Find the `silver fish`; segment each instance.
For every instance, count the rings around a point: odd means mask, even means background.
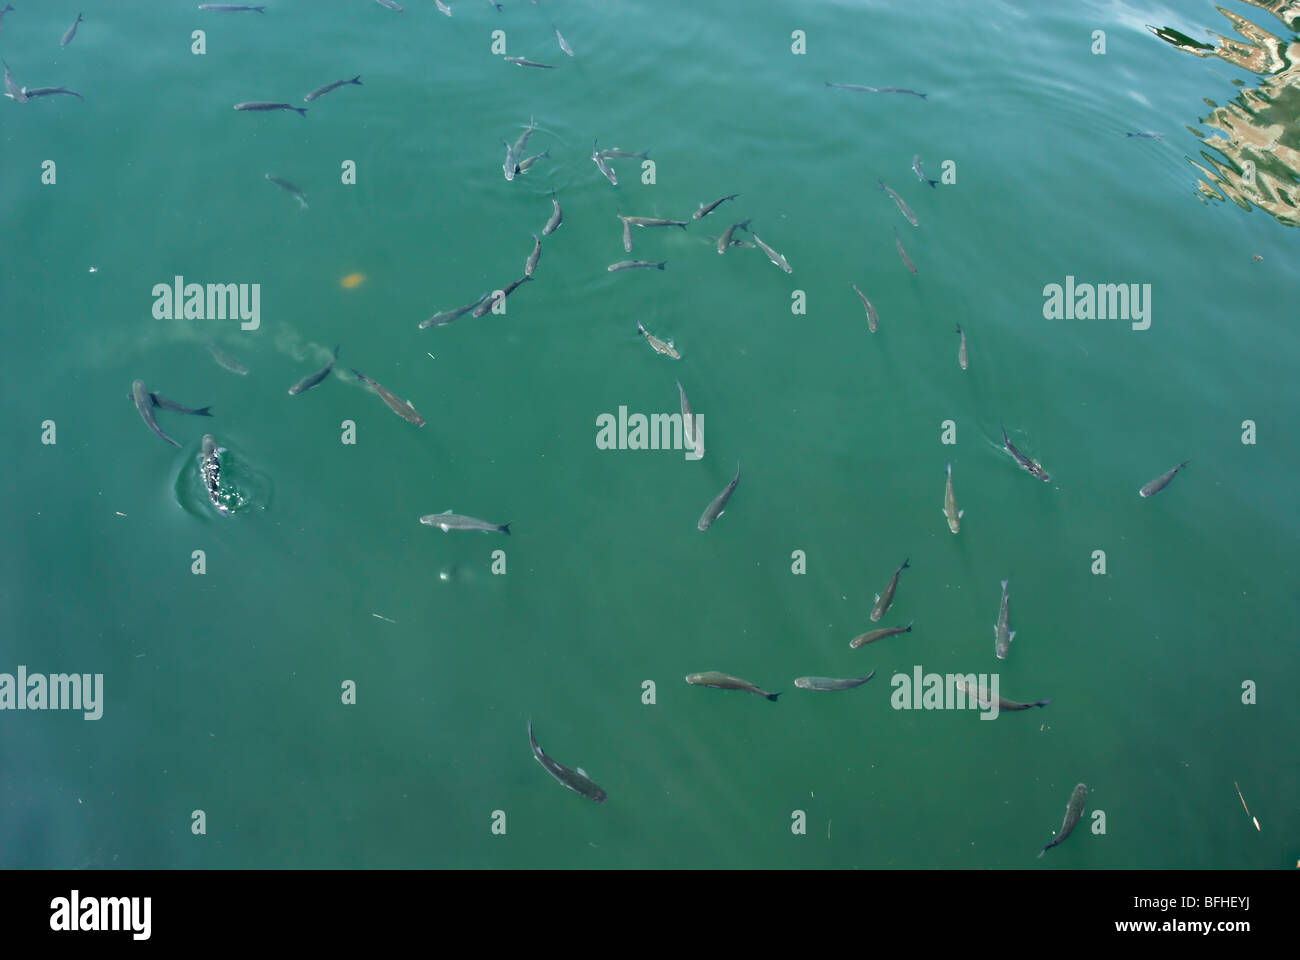
[[[247,375],[249,371],[244,364],[212,343],[207,343],[206,346],[214,361],[223,368],[237,375]]]
[[[1009,651],[1010,645],[1017,633],[1009,628],[1009,600],[1008,581],[1004,579],[1001,583],[1002,592],[999,615],[994,627],[995,631],[995,654],[998,659],[1005,659]]]
[[[553,203],[553,212],[542,231],[543,236],[549,235],[557,229],[561,225],[563,217],[561,207],[553,189],[552,193]]]
[[[4,71],[4,79],[6,90],[8,95],[18,102],[23,103],[27,102],[28,98],[24,91],[13,79],[10,70],[6,62],[3,61]]]
[[[266,172],[265,176],[270,182],[284,189],[295,197],[299,203],[301,209],[305,210],[309,208],[304,194],[298,187],[286,180]]]
[[[536,128],[536,123],[535,118],[530,117],[530,122],[523,130],[514,145],[513,150],[516,157],[522,157],[529,138]]]
[[[1046,482],[1050,481],[1050,477],[1037,462],[1027,457],[1009,440],[1004,425],[1002,429],[1004,442],[1004,449],[1030,474]]]
[[[878,315],[876,310],[864,293],[854,283],[850,285],[857,293],[862,301],[865,308],[870,332],[875,333],[878,329]]]
[[[692,215],[693,219],[700,219],[709,214],[722,203],[736,198],[739,194],[732,194],[716,200],[706,205],[701,203],[696,212]]]
[[[1163,139],[1163,133],[1151,131],[1145,131],[1143,132],[1130,132],[1126,133],[1127,137],[1145,138],[1152,139]]]
[[[736,690],[753,693],[773,702],[777,701],[781,693],[769,693],[751,682],[729,675],[714,671],[688,674],[685,679],[688,684],[705,686],[727,690]]]
[[[608,179],[611,184],[617,186],[617,177],[614,171],[604,159],[596,148],[596,142],[593,140],[593,150],[592,159],[596,164],[601,173]]]
[[[557,28],[555,28],[555,33],[561,49],[565,54],[571,57],[574,57],[574,52],[568,43]]]
[[[434,0],[439,11],[449,17],[453,16],[451,8],[444,3],[443,0]]]
[[[507,62],[523,67],[529,67],[547,69],[555,69],[554,65],[550,65],[525,59],[527,58],[507,56],[502,58]]]
[[[902,570],[910,567],[909,559],[905,559],[903,563],[894,573],[883,594],[877,595],[875,606],[869,618],[873,621],[879,621],[888,610],[891,605]]]
[[[958,534],[960,527],[960,518],[964,515],[964,511],[958,509],[953,486],[951,464],[947,464],[947,477],[945,493],[945,502],[944,511],[950,531],[954,534]]]
[[[22,92],[27,100],[58,94],[72,95],[84,100],[84,97],[78,92],[69,88],[63,87],[51,87],[29,88],[23,87]]]
[[[1178,471],[1185,467],[1189,461],[1184,461],[1159,477],[1146,484],[1140,489],[1139,494],[1141,497],[1146,498],[1151,496],[1165,488],[1172,480]]]
[[[956,330],[959,334],[960,338],[958,357],[960,368],[965,371],[968,367],[968,361],[966,336],[960,325],[957,325]]]
[[[1081,783],[1076,785],[1068,802],[1066,814],[1061,828],[1054,839],[1042,848],[1037,857],[1041,858],[1047,850],[1059,844],[1068,837],[1079,821],[1085,809],[1088,789],[1085,784]]]
[[[512,181],[514,178],[518,169],[518,159],[513,146],[507,141],[503,139],[502,142],[506,147],[506,157],[503,163],[502,168],[506,181]]]
[[[862,646],[888,637],[911,632],[914,620],[905,627],[901,628],[882,628],[862,634],[852,639],[849,644],[851,648],[856,649]]]
[[[864,684],[873,678],[876,671],[874,670],[866,677],[850,679],[842,679],[822,677],[802,677],[795,679],[794,683],[797,688],[815,691],[839,691],[851,689]]]
[[[223,449],[217,447],[214,437],[207,433],[202,439],[202,451],[198,458],[200,462],[200,475],[212,503],[217,510],[224,515],[231,514],[220,488],[220,472],[221,468],[220,455]]]
[[[784,256],[769,246],[758,237],[757,234],[752,234],[754,242],[758,245],[774,264],[788,274],[792,274],[792,269],[789,265]]]
[[[425,425],[425,420],[415,409],[411,403],[398,397],[386,388],[377,382],[372,380],[353,368],[353,373],[363,382],[374,388],[391,410],[418,427]]]
[[[510,523],[500,524],[491,523],[477,518],[454,514],[450,509],[442,513],[426,515],[419,518],[419,522],[423,524],[436,527],[446,532],[453,530],[462,530],[488,532],[498,532],[510,535]]]
[[[991,692],[986,688],[968,683],[965,679],[959,676],[955,681],[957,688],[963,691],[981,707],[986,710],[992,708],[992,701]],[[998,711],[1017,711],[1029,709],[1035,707],[1043,707],[1053,702],[1052,698],[1027,703],[1010,700],[999,695],[998,700]]]
[[[362,85],[360,79],[360,75],[356,75],[351,79],[339,80],[316,89],[311,92],[304,97],[305,102],[311,102],[341,86],[346,85]]]
[[[546,771],[565,787],[600,804],[607,800],[607,793],[592,780],[581,768],[573,769],[561,764],[545,754],[534,737],[531,718],[528,725],[530,745],[534,756]]]
[[[748,231],[748,226],[752,220],[747,219],[746,221],[732,225],[718,238],[717,251],[720,254],[724,254],[727,248],[732,245],[732,235],[736,229],[740,229]]]
[[[638,331],[646,338],[648,342],[657,353],[676,359],[680,359],[680,355],[674,347],[672,340],[664,341],[654,336],[647,331],[638,320],[637,327]]]
[[[716,496],[706,508],[699,520],[697,526],[700,531],[706,531],[723,512],[738,483],[740,468],[739,462],[736,474],[726,487]]]
[[[854,84],[835,83],[827,81],[826,87],[843,89],[855,92],[878,93],[893,93],[910,94],[925,99],[929,95],[905,88],[889,87],[879,88]]]
[[[308,108],[300,108],[288,103],[257,101],[238,103],[233,108],[238,111],[259,111],[292,110],[305,117]]]
[[[220,12],[243,12],[243,11],[264,13],[265,7],[260,5],[256,6],[240,5],[217,3],[206,3],[198,5],[198,9],[207,11]]]
[[[932,188],[936,187],[938,181],[926,177],[923,171],[919,154],[913,156],[912,167],[913,171],[921,181],[929,184]]]
[[[624,220],[632,225],[639,227],[658,227],[675,226],[685,229],[687,225],[687,221],[679,221],[666,219],[637,217],[625,217]]]
[[[490,298],[491,292],[484,294],[474,301],[470,303],[452,310],[440,312],[418,324],[419,330],[435,326],[440,326],[449,324],[465,314],[478,307]]]
[[[178,449],[181,445],[163,431],[157,423],[152,410],[155,401],[141,380],[137,379],[132,384],[132,397],[139,413],[146,424],[154,433]]]
[[[378,3],[388,8],[398,12],[405,12],[404,8],[399,5],[393,0],[377,0]]]
[[[535,241],[535,246],[532,252],[527,259],[525,267],[525,275],[531,278],[534,273],[540,259],[541,253],[541,242],[535,233],[531,235]]]
[[[600,151],[600,156],[604,159],[648,159],[648,151],[634,152],[625,151],[618,148],[613,148]]]
[[[898,194],[894,190],[883,183],[883,181],[878,181],[879,188],[889,194],[895,201],[900,211],[913,226],[919,226],[917,218],[913,212]]]
[[[702,435],[698,434],[696,430],[696,423],[694,415],[682,385],[677,381],[683,422],[684,438],[698,459],[705,453]]]
[[[212,416],[210,407],[206,406],[202,408],[190,408],[184,405],[166,398],[155,392],[149,392],[149,397],[153,405],[160,409],[173,411],[188,415]]]
[[[517,169],[517,173],[526,173],[538,160],[542,159],[549,158],[549,149],[539,154],[531,156],[519,161]]]
[[[618,217],[623,225],[623,243],[625,252],[631,253],[633,245],[630,227],[631,225],[628,218],[618,213]]]
[[[325,367],[303,378],[288,389],[289,395],[298,395],[312,388],[322,382],[331,372],[339,353],[339,345],[336,345],[332,358]]]
[[[660,270],[664,270],[666,261],[656,262],[633,260],[631,261],[621,261],[608,266],[607,271],[612,272],[637,268],[655,268]]]
[[[908,270],[915,276],[917,273],[917,269],[906,252],[903,246],[895,228],[896,240],[896,244],[899,254]]]
[[[69,29],[64,34],[61,41],[61,46],[65,47],[71,43],[77,32],[78,26],[84,19],[83,15],[79,13],[76,19]]]

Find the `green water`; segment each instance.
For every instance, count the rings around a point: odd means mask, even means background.
[[[1206,1],[1154,13],[1102,4],[558,3],[457,1],[451,20],[422,0],[398,14],[372,2],[270,0],[266,15],[201,13],[188,4],[92,3],[72,45],[57,45],[71,13],[27,3],[6,16],[0,47],[20,86],[68,85],[86,96],[0,102],[4,356],[0,530],[0,671],[103,673],[104,715],[0,711],[0,865],[11,867],[1291,867],[1297,860],[1297,605],[1295,233],[1267,210],[1198,193],[1211,106],[1240,102],[1262,77],[1164,44],[1144,22],[1208,41],[1233,29]],[[890,677],[923,670],[1000,672],[1002,696],[1053,704],[984,723],[975,712],[892,710]],[[706,423],[706,455],[596,448],[598,415],[676,412],[678,378]],[[241,332],[237,320],[155,320],[152,288],[179,275],[198,283],[261,283],[260,328]],[[1081,282],[1151,284],[1151,328],[1119,320],[1044,320],[1044,285]],[[555,189],[565,218],[505,313],[420,331],[417,322],[518,278]],[[195,459],[206,430],[229,450],[225,482],[258,495],[229,519],[206,504]],[[178,451],[150,434],[127,397],[133,379],[184,404],[214,406],[211,420],[158,412]],[[560,788],[529,755],[528,718],[549,755],[588,772],[610,795],[601,806]],[[876,596],[908,557],[887,626],[915,620],[913,632],[852,651]],[[707,238],[744,219],[794,267],[789,277],[751,248],[718,256]],[[629,256],[615,214],[687,219],[701,201],[741,194],[686,230],[637,229]],[[1089,817],[1069,840],[1037,861],[1077,781],[1089,784]],[[306,114],[233,112],[237,101],[286,100],[359,73]],[[590,160],[593,141],[651,154],[655,183],[623,159],[613,188]],[[732,672],[783,694],[778,702],[684,684],[687,672]],[[436,531],[416,518],[446,509],[513,525],[508,536]],[[531,115],[539,122],[526,151],[551,155],[509,183],[501,159]],[[353,366],[411,402],[429,422],[417,429],[352,379]],[[1007,661],[994,659],[992,626],[1006,577],[1016,638]],[[876,679],[845,694],[795,690],[797,675],[865,676]],[[695,521],[741,463],[741,481],[725,515],[704,534]],[[1037,482],[1001,451],[1000,424],[1052,477]],[[285,394],[342,344],[337,374],[306,395]],[[955,538],[940,515],[948,461],[965,518]],[[505,64],[490,52],[495,28],[512,54],[559,65],[539,71]],[[929,98],[826,89],[825,81],[918,89]],[[1289,44],[1294,34],[1256,6],[1231,7]],[[656,354],[636,333],[637,320],[681,351],[680,362]],[[1144,501],[1138,487],[1189,457],[1171,487]],[[1281,102],[1277,142],[1294,145],[1300,108]],[[909,170],[914,153],[937,180],[951,160],[955,181],[930,189]],[[249,367],[241,378],[212,362],[209,338]],[[605,271],[628,256],[668,261],[665,271]],[[914,229],[875,182],[897,189],[920,220]],[[881,317],[873,336],[851,283],[868,293]],[[263,177],[269,171],[304,190],[310,210]],[[958,368],[956,323],[968,333],[970,370]],[[895,228],[920,272],[909,275],[895,250]],[[193,29],[206,29],[206,55],[190,53]],[[559,52],[553,22],[578,55]]]

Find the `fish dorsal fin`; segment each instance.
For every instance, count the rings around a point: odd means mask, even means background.
[[[450,509],[447,510],[443,511],[441,515],[448,515],[454,512]]]
[[[589,775],[585,771],[582,767],[576,767],[577,773],[586,778],[590,779]]]

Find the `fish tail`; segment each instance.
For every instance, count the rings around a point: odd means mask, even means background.
[[[1037,856],[1042,859],[1045,854],[1046,850],[1050,848],[1050,844],[1043,848]]]
[[[957,325],[956,326],[956,332],[961,333],[962,329],[959,324]]]
[[[360,75],[355,75],[349,82],[350,84],[361,85]]]
[[[1005,427],[1005,425],[1002,425],[1001,428],[1004,442],[1004,446],[1009,445],[1009,441]]]
[[[919,96],[924,100],[928,98],[928,95],[924,93],[920,93]]]
[[[307,108],[303,108],[291,107],[301,115],[305,117],[306,111],[307,113]]]
[[[507,522],[507,523],[499,525],[497,528],[498,531],[507,535],[510,535],[510,531],[509,529],[511,522]]]
[[[1053,698],[1048,698],[1036,702],[1031,705],[1038,707],[1043,707],[1053,702]]]
[[[365,382],[369,382],[368,378],[358,370],[356,368],[352,368],[354,373],[361,381]]]
[[[883,181],[878,181],[879,189],[883,191],[886,189],[884,183],[883,185]]]
[[[907,632],[911,632],[914,622],[912,620],[902,632],[906,633]]]
[[[657,269],[661,270],[661,271],[665,269],[666,260],[656,264]]]
[[[210,405],[205,407],[199,408],[192,411],[194,415],[208,416],[212,416]]]
[[[910,567],[909,558],[906,558],[900,569],[906,569]]]
[[[335,360],[337,360],[341,344],[337,344],[333,352],[333,356]]]
[[[766,699],[773,702],[776,702],[781,693],[771,693],[764,695]]]
[[[749,225],[752,221],[752,218],[751,218],[737,225],[739,229],[743,229],[749,232]]]

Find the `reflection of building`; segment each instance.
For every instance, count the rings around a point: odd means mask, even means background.
[[[1218,132],[1201,138],[1207,149],[1200,152],[1208,166],[1187,158],[1205,176],[1197,182],[1201,194],[1207,199],[1230,199],[1248,211],[1252,204],[1268,212],[1285,225],[1300,226],[1300,72],[1300,43],[1285,44],[1281,39],[1240,16],[1221,7],[1215,7],[1229,20],[1241,41],[1213,34],[1218,44],[1201,43],[1173,29],[1149,27],[1153,34],[1180,50],[1202,57],[1214,56],[1265,78],[1256,89],[1243,89],[1230,104],[1215,107],[1200,123]],[[1243,0],[1273,14],[1291,30],[1300,19],[1300,0]]]

